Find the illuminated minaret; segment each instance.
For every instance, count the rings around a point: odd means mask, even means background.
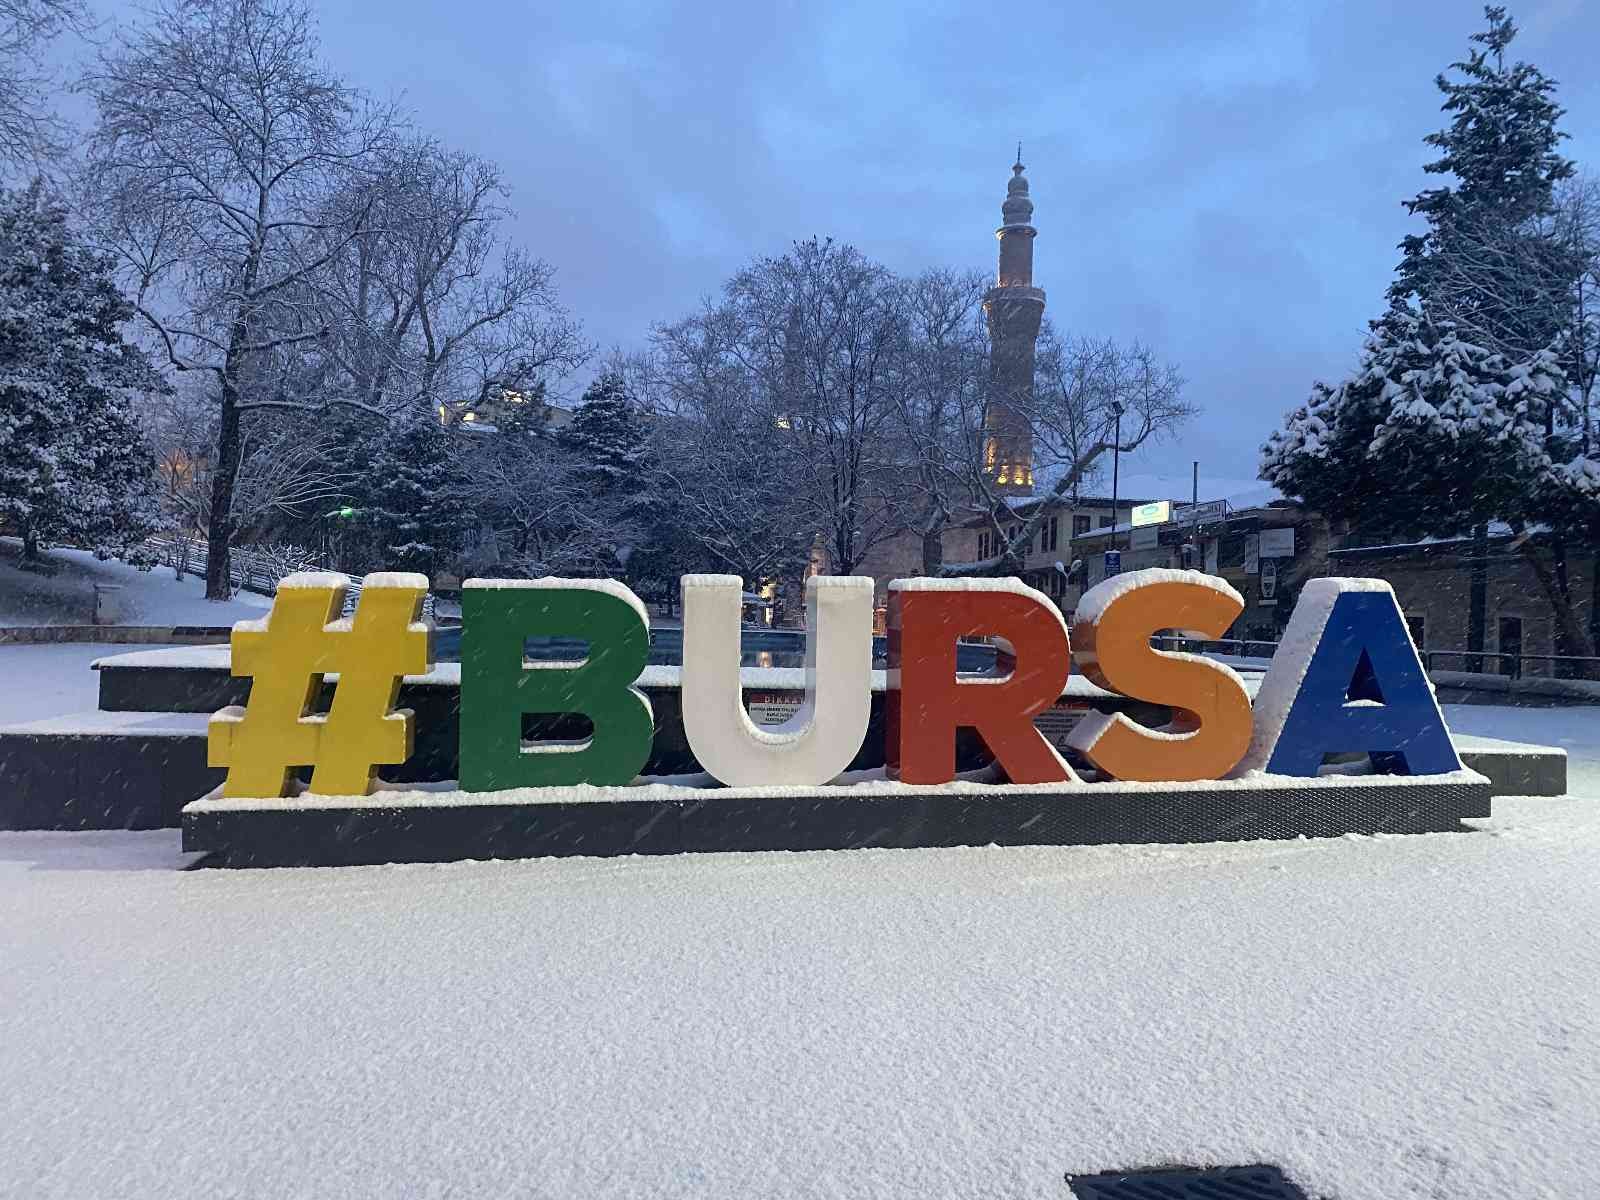
[[[1032,431],[1028,416],[1034,385],[1036,342],[1045,305],[1045,291],[1032,285],[1033,241],[1037,233],[1031,222],[1033,207],[1018,145],[1018,154],[1002,208],[1003,223],[995,233],[1000,243],[997,282],[985,295],[984,306],[991,341],[990,396],[984,446],[985,470],[999,491],[1029,495],[1033,489]]]

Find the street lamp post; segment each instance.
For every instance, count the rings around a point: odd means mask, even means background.
[[[1116,528],[1120,522],[1118,505],[1119,497],[1120,424],[1120,419],[1126,409],[1120,401],[1113,401],[1112,408],[1114,419],[1113,472],[1113,530],[1112,539],[1113,549],[1120,549]]]
[[[332,560],[332,548],[333,540],[329,532],[328,518],[349,519],[357,515],[358,509],[345,505],[322,514],[320,522],[323,545],[323,565],[334,570]]]

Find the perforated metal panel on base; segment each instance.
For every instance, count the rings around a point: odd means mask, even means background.
[[[1307,1200],[1305,1194],[1284,1176],[1278,1168],[1264,1165],[1207,1169],[1169,1168],[1068,1177],[1068,1182],[1077,1200]]]
[[[820,788],[779,795],[739,789],[679,789],[645,798],[635,788],[594,789],[594,799],[504,802],[385,804],[381,794],[365,804],[320,805],[314,796],[291,803],[195,803],[183,810],[183,849],[211,852],[214,865],[241,867],[342,865],[552,856],[925,847],[1203,842],[1458,830],[1463,818],[1489,816],[1490,786],[1453,775],[1352,783],[1334,778],[1278,784],[1176,785],[1157,791],[1106,784],[1050,791],[997,785],[978,790]]]

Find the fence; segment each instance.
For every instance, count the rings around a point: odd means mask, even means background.
[[[319,571],[325,568],[293,552],[299,547],[277,547],[266,550],[249,547],[233,547],[230,552],[230,584],[237,589],[270,597],[275,594],[277,583],[287,575],[301,571]],[[185,572],[203,576],[208,552],[207,541],[196,538],[158,538],[148,538],[145,544],[162,564]],[[353,613],[361,591],[360,579],[352,579],[347,588],[342,614],[347,617]],[[431,621],[435,614],[435,597],[431,591],[424,598],[422,617]]]

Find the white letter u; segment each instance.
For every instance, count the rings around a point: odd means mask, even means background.
[[[683,647],[681,706],[688,743],[701,767],[727,786],[808,786],[826,783],[843,772],[860,748],[869,723],[873,582],[869,577],[812,577],[806,581],[807,625],[805,695],[799,711],[782,725],[761,729],[750,718],[743,702],[740,673],[742,578],[731,575],[690,574],[682,577]]]

